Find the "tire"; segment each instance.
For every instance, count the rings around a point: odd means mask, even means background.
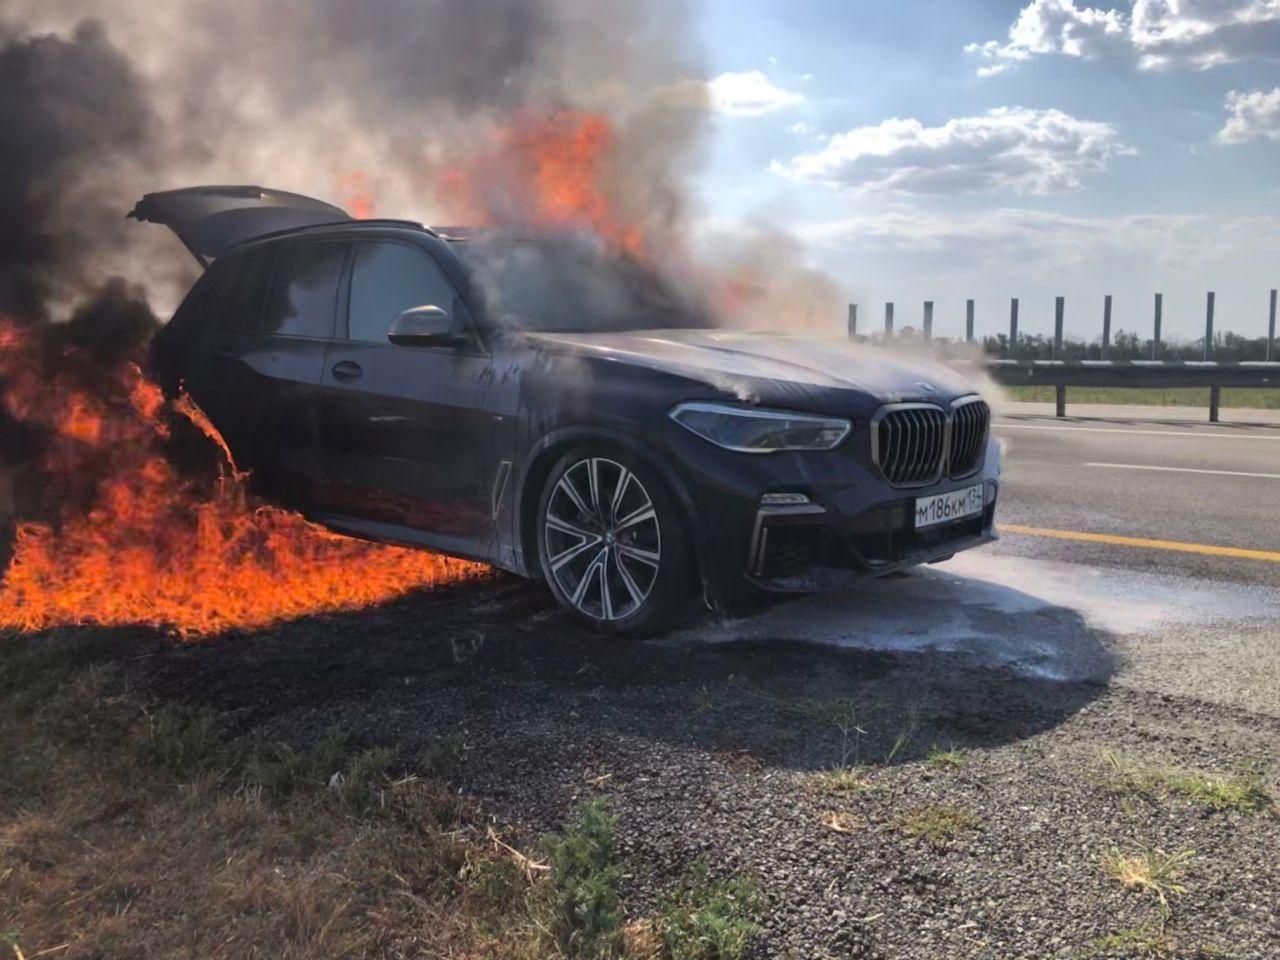
[[[661,633],[688,618],[700,589],[690,538],[677,504],[657,472],[634,455],[604,446],[589,445],[572,449],[555,464],[548,475],[539,500],[537,519],[538,549],[542,573],[557,600],[579,621],[611,635],[635,637]]]

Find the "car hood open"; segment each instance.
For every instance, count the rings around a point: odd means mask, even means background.
[[[717,330],[665,330],[628,333],[527,334],[531,342],[542,347],[588,354],[615,361],[633,363],[696,379],[746,400],[768,402],[795,391],[856,390],[884,402],[947,399],[976,391],[964,375],[934,360],[840,338],[807,337]]]
[[[203,266],[238,243],[279,231],[326,223],[351,220],[350,216],[338,207],[309,197],[255,186],[202,186],[148,194],[139,200],[127,217],[168,226]]]

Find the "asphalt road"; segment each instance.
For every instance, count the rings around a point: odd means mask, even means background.
[[[1125,420],[1009,415],[998,418],[995,432],[1006,444],[1005,477],[998,517],[1007,532],[995,552],[1138,570],[1173,571],[1198,577],[1280,586],[1280,424],[1212,424],[1196,421],[1167,422],[1144,418],[1140,410]],[[1184,549],[1130,545],[1108,538],[1171,541]],[[1019,531],[1019,527],[1079,534],[1092,539],[1071,540]],[[1256,550],[1271,557],[1247,555]]]

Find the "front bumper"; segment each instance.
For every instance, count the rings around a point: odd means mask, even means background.
[[[997,538],[994,520],[1000,482],[1000,449],[990,438],[979,468],[972,474],[909,489],[891,485],[869,461],[867,437],[855,428],[855,434],[835,451],[752,455],[727,453],[685,431],[671,438],[676,461],[685,468],[704,579],[718,606],[728,611],[750,604],[750,591],[811,592],[838,588],[858,578],[882,576],[907,567],[939,561]],[[977,485],[984,485],[984,510],[978,515],[917,530],[913,527],[915,500]]]
[[[833,516],[820,506],[804,509],[763,505],[758,509],[744,574],[747,580],[763,589],[776,592],[808,592],[837,588],[859,577],[882,576],[907,567],[935,562],[996,539],[994,517],[999,483],[993,480],[984,481],[985,506],[981,514],[916,530],[913,521],[915,495],[873,506],[854,516]]]

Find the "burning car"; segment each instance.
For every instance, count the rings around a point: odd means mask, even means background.
[[[152,346],[153,371],[167,392],[188,391],[224,437],[234,457],[271,496],[338,532],[476,560],[544,582],[574,616],[611,634],[660,632],[689,614],[700,599],[732,613],[763,593],[809,592],[938,560],[993,539],[1000,466],[987,406],[964,377],[947,367],[852,342],[720,330],[694,301],[643,263],[581,239],[426,227],[398,220],[353,220],[339,208],[306,197],[255,187],[203,187],[146,195],[130,216],[169,226],[206,269]]]

